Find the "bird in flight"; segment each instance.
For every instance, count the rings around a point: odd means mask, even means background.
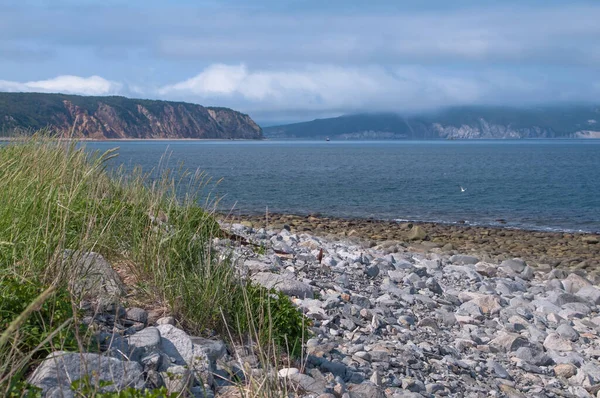
[[[466,190],[466,188],[463,188],[461,185],[460,188],[461,192],[465,192]]]

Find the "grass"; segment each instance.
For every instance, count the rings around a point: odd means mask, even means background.
[[[262,320],[267,319],[268,331],[255,334],[259,344],[270,346],[271,340],[295,353],[300,349],[306,326],[300,313],[292,307],[288,298],[240,282],[229,263],[218,259],[211,246],[212,239],[220,234],[220,228],[211,212],[200,206],[202,189],[206,184],[205,176],[198,172],[160,170],[159,177],[152,180],[139,169],[127,174],[120,170],[110,174],[106,170],[107,161],[118,154],[113,151],[90,154],[73,142],[56,141],[37,133],[33,138],[15,141],[0,147],[0,292],[3,298],[0,307],[0,394],[8,395],[10,389],[17,390],[33,366],[49,352],[60,349],[85,350],[86,334],[80,325],[78,305],[82,297],[73,296],[72,281],[75,275],[69,263],[63,260],[65,250],[95,251],[101,254],[114,264],[127,264],[126,270],[136,282],[138,300],[165,306],[180,320],[189,334],[200,334],[209,329],[225,335],[233,329],[235,335],[251,335]]]

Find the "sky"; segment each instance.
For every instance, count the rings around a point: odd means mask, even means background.
[[[225,106],[247,113],[262,125],[299,121],[360,112],[420,112],[443,107],[467,105],[501,105],[534,106],[553,103],[600,103],[600,1],[510,0],[416,0],[412,1],[392,0],[169,0],[0,0],[0,91],[56,92],[87,95],[121,95],[130,97],[185,101],[210,106]]]

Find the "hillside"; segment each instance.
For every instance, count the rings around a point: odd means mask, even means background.
[[[600,106],[557,106],[534,108],[485,107],[465,107],[451,108],[440,111],[407,116],[390,113],[348,115],[339,117],[264,128],[265,136],[271,138],[300,139],[313,138],[320,139],[327,137],[338,139],[413,139],[420,140],[443,139],[510,139],[533,138],[600,138]]]
[[[33,93],[0,93],[0,132],[4,136],[9,135],[16,130],[27,130],[31,131],[47,127],[65,133],[73,132],[75,136],[96,139],[151,138],[162,138],[177,139],[181,138],[250,139],[262,139],[262,130],[249,116],[227,108],[207,107],[190,103],[134,99],[116,96],[102,97]]]

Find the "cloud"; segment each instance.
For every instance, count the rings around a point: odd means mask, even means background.
[[[358,67],[343,67],[331,65],[313,65],[297,68],[270,70],[265,69],[251,70],[244,64],[234,65],[216,64],[208,67],[192,78],[160,88],[159,94],[165,97],[217,103],[240,108],[247,111],[320,111],[411,110],[476,102],[483,94],[480,82],[446,74],[437,74],[420,68],[410,67],[383,68],[378,66]]]
[[[82,77],[69,75],[62,75],[51,79],[45,80],[22,82],[0,80],[0,91],[19,92],[58,92],[68,94],[97,95],[106,95],[119,93],[122,88],[122,84],[113,81],[107,80],[99,76]]]
[[[488,69],[469,72],[419,66],[344,66],[313,64],[299,67],[275,68],[251,68],[244,64],[215,64],[207,67],[194,77],[159,88],[156,94],[162,98],[174,99],[214,105],[227,106],[247,112],[264,120],[281,118],[285,115],[304,114],[306,118],[315,115],[326,115],[370,111],[385,111],[408,112],[451,106],[488,104],[493,105],[526,105],[546,103],[551,99],[562,101],[577,101],[583,98],[592,99],[600,95],[600,88],[583,81],[566,80],[550,86],[543,75],[537,74],[535,69],[514,71]]]
[[[282,64],[286,62],[341,63],[352,65],[379,63],[428,63],[451,62],[530,64],[548,63],[564,65],[600,65],[600,23],[600,3],[578,1],[533,3],[507,1],[487,6],[474,1],[466,6],[459,1],[453,6],[441,1],[419,7],[411,7],[405,4],[390,5],[386,10],[361,4],[359,8],[314,6],[298,11],[290,11],[291,5],[267,8],[260,11],[240,7],[239,1],[233,8],[208,7],[202,3],[145,6],[135,1],[127,6],[91,4],[78,6],[32,7],[7,7],[0,16],[0,43],[31,42],[38,48],[83,48],[96,52],[109,51],[120,57],[140,52],[154,59],[177,61],[189,59],[212,63]]]

